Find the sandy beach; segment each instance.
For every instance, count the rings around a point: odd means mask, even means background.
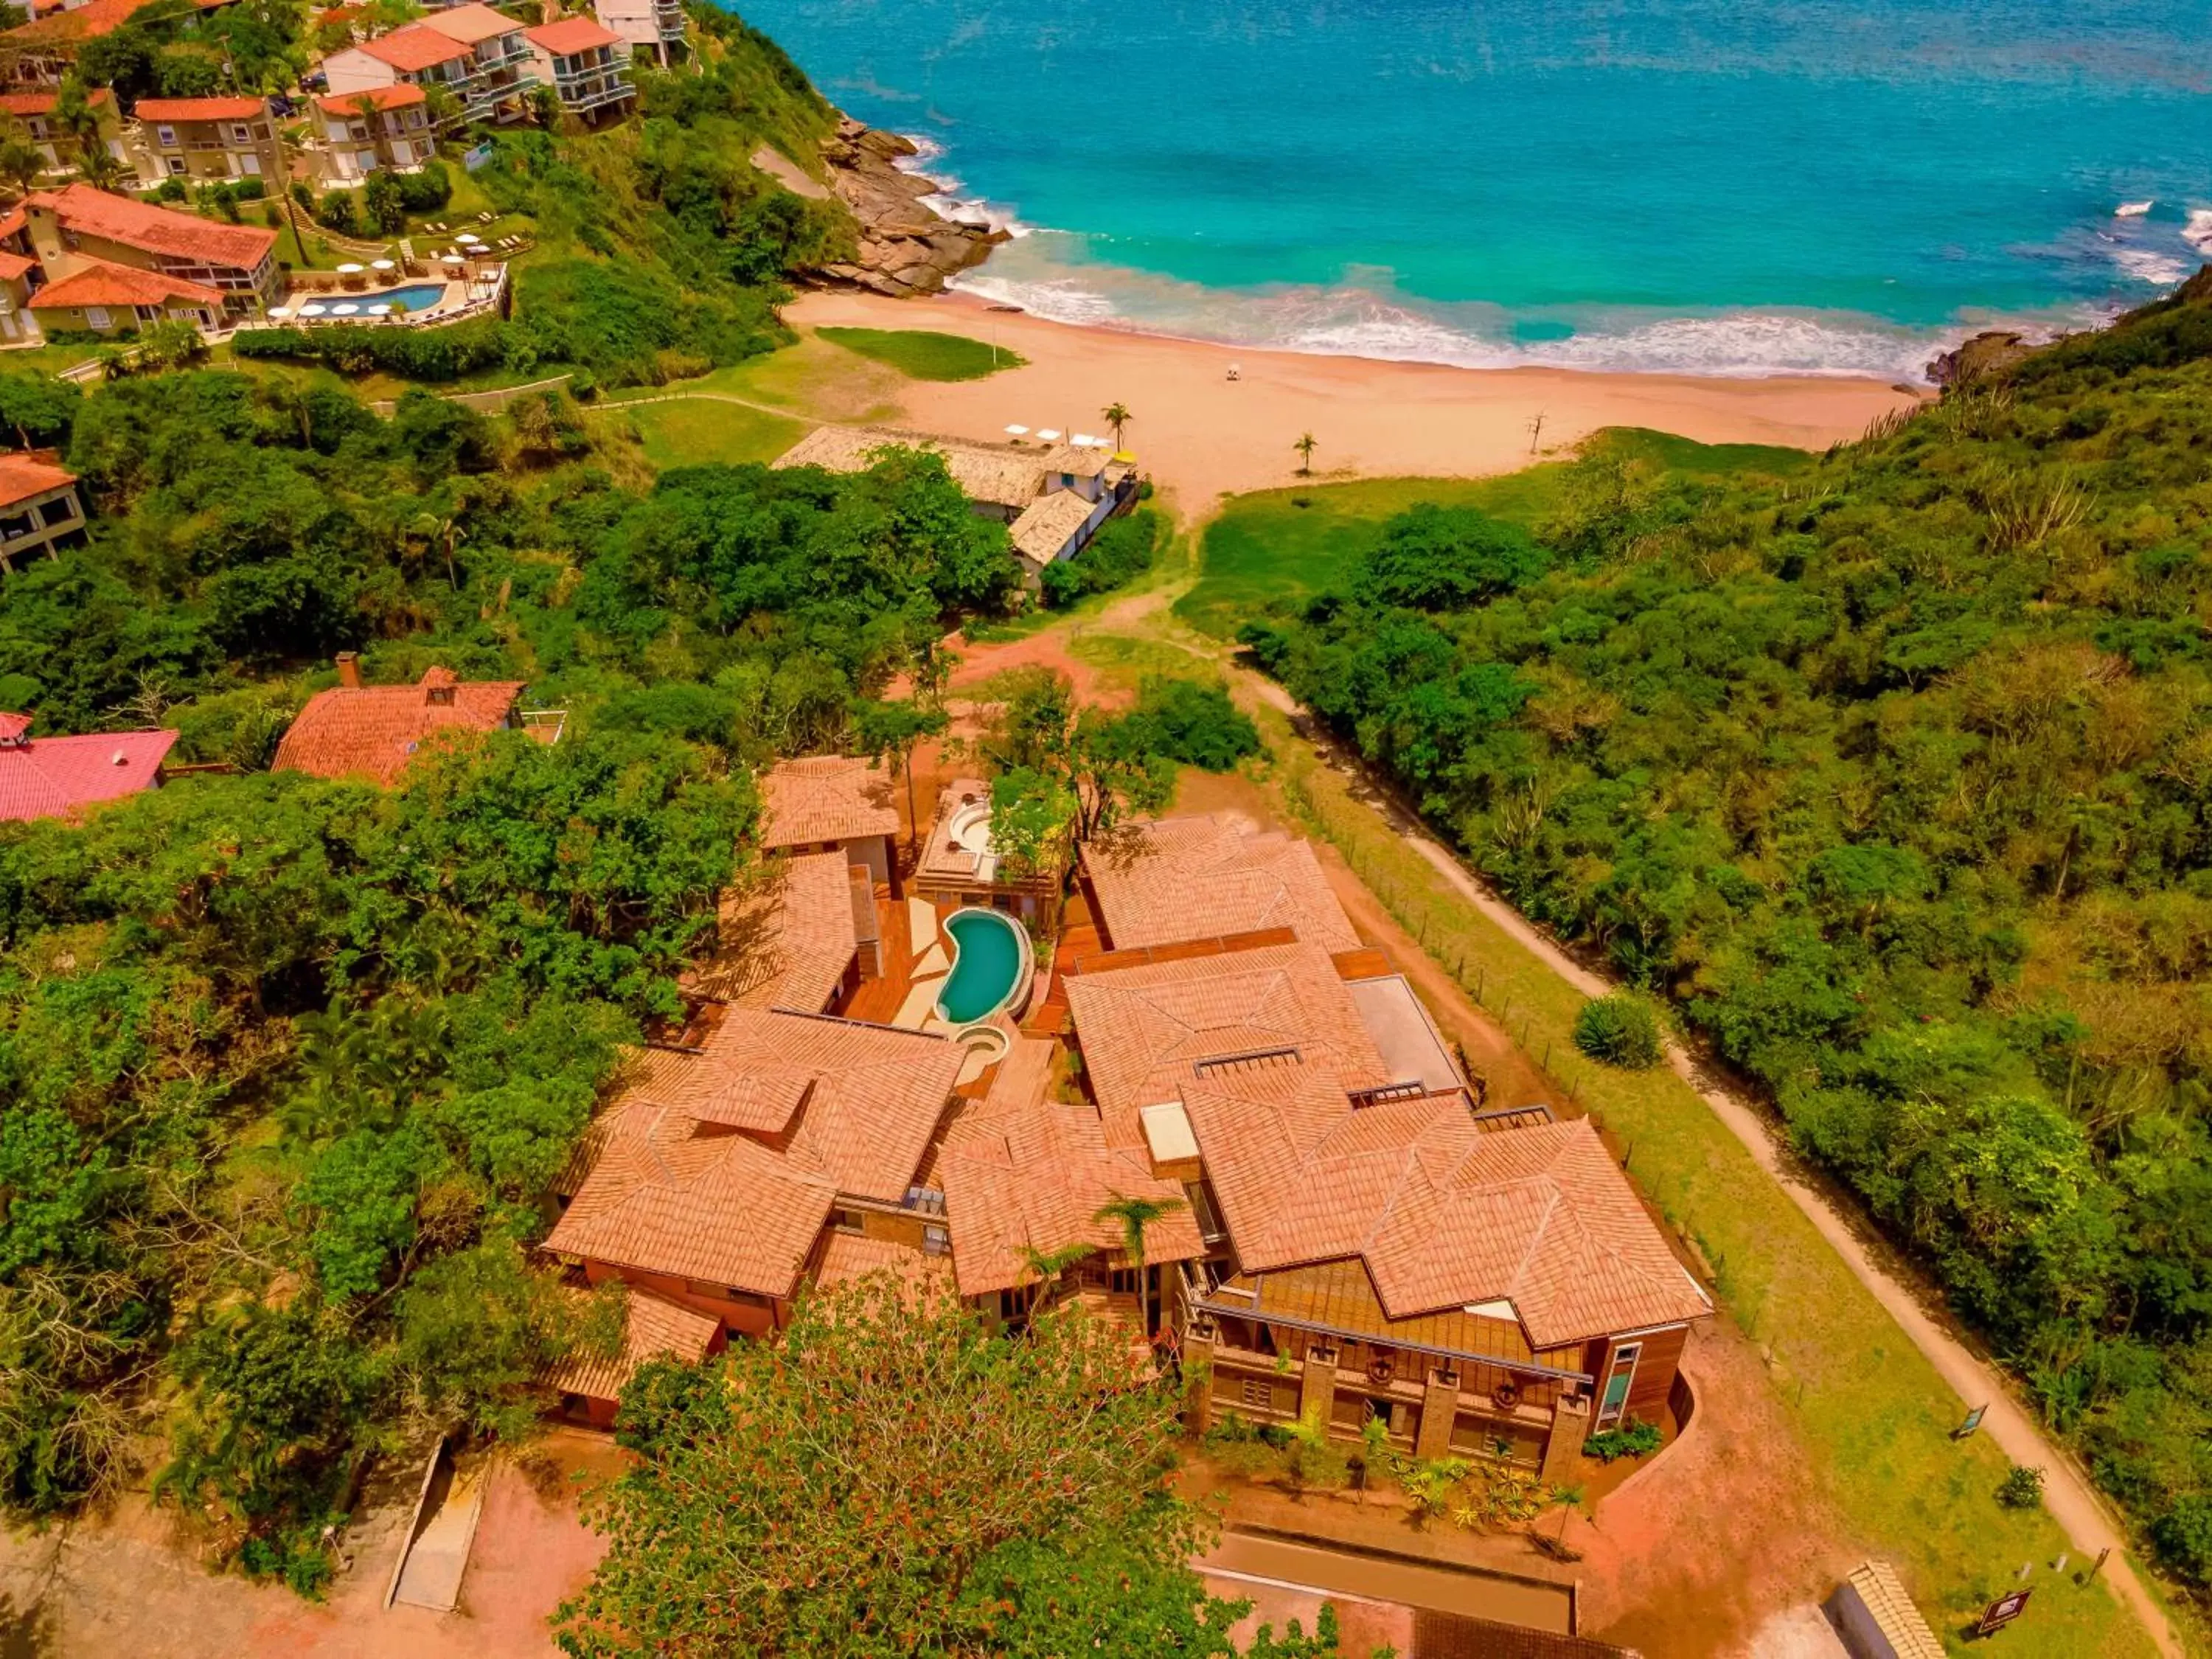
[[[1527,465],[1534,453],[1562,452],[1594,430],[1615,424],[1653,428],[1708,442],[1756,442],[1818,448],[1858,435],[1875,417],[1915,398],[1879,380],[1829,378],[1727,379],[1527,369],[1487,370],[1244,349],[991,311],[981,300],[953,293],[923,301],[818,292],[803,295],[785,313],[796,325],[933,330],[994,341],[1028,359],[1024,367],[966,383],[903,382],[896,423],[919,430],[1001,442],[1007,424],[1105,434],[1098,411],[1117,400],[1133,413],[1124,441],[1184,515],[1204,515],[1221,495],[1294,483],[1299,459],[1291,446],[1305,432],[1315,436],[1314,471],[1321,478],[1486,475]]]

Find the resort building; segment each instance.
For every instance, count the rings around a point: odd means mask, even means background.
[[[164,759],[179,735],[173,729],[37,738],[29,735],[30,715],[0,712],[0,820],[18,821],[46,818],[74,818],[106,802],[161,785]]]
[[[680,0],[595,0],[594,12],[599,22],[619,35],[633,52],[649,52],[664,69],[684,52],[687,22]]]
[[[76,476],[57,465],[26,454],[0,454],[0,572],[14,574],[33,558],[54,556],[58,547],[75,545],[83,541],[86,518],[78,493]]]
[[[337,658],[342,684],[316,693],[280,739],[272,769],[300,771],[326,778],[355,777],[386,786],[395,781],[426,745],[499,730],[527,730],[541,742],[557,742],[561,728],[557,715],[527,714],[520,708],[523,682],[461,683],[448,668],[432,667],[414,684],[366,687],[360,679],[357,659],[350,652]]]
[[[127,334],[162,321],[182,320],[204,333],[221,326],[227,298],[220,290],[157,271],[80,256],[74,270],[34,292],[27,306],[43,332],[71,331],[107,336]]]
[[[719,909],[715,955],[683,981],[688,995],[746,1008],[819,1013],[880,969],[879,935],[867,871],[837,850],[803,854],[768,860],[755,881],[725,898]]]
[[[564,112],[587,122],[623,116],[635,102],[635,93],[629,71],[631,54],[623,37],[589,16],[568,16],[525,31],[539,83],[553,87]]]
[[[0,250],[0,340],[15,341],[37,337],[39,328],[28,311],[34,281],[44,277],[35,260],[26,254]]]
[[[58,173],[74,172],[82,165],[82,142],[76,131],[62,123],[55,114],[60,94],[57,88],[0,94],[0,113],[6,117],[6,127],[32,144],[45,159],[48,170]],[[88,93],[85,105],[95,121],[99,142],[117,161],[127,161],[128,155],[115,97],[110,89],[100,87]]]
[[[375,172],[415,173],[435,155],[435,137],[429,122],[426,94],[420,86],[402,82],[364,91],[317,96],[313,101],[314,121],[320,136],[313,155],[317,176],[326,183],[343,185],[362,181]]]
[[[817,428],[772,464],[777,468],[814,466],[847,475],[869,471],[886,451],[908,447],[939,457],[977,514],[1006,525],[1030,590],[1038,587],[1042,569],[1055,560],[1076,556],[1105,520],[1134,503],[1139,481],[1134,466],[1095,449],[1067,446],[1048,452],[953,441],[878,428],[824,427]]]
[[[142,99],[134,108],[126,141],[141,182],[152,185],[171,177],[195,183],[264,179],[271,191],[282,191],[289,179],[283,149],[265,100],[257,97]]]
[[[850,866],[865,866],[873,882],[889,884],[894,881],[892,848],[901,825],[890,780],[880,763],[854,757],[821,756],[781,761],[762,774],[763,822],[761,845],[765,852],[793,854],[838,851]]]
[[[263,228],[222,224],[73,183],[59,190],[32,192],[21,203],[21,228],[0,221],[0,240],[34,256],[55,283],[81,270],[102,264],[127,266],[218,293],[224,318],[264,310],[278,295],[283,279],[275,257],[276,233]]]
[[[31,21],[0,33],[0,62],[7,63],[7,78],[18,86],[59,87],[85,44],[112,33],[148,8],[147,0],[88,0],[87,3],[61,9],[43,11]],[[149,15],[152,21],[142,25],[161,33],[165,25],[235,4],[235,0],[177,0],[175,4]]]
[[[337,96],[404,84],[444,88],[458,100],[459,121],[520,119],[526,112],[526,96],[538,83],[523,24],[477,3],[431,12],[422,20],[361,45],[331,54],[323,62],[330,96]]]

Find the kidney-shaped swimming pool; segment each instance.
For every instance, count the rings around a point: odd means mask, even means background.
[[[968,907],[954,913],[944,924],[955,945],[954,964],[936,1003],[938,1016],[954,1025],[963,1025],[987,1019],[1008,1008],[1025,985],[1031,970],[1031,951],[1026,932],[1018,922],[993,910]]]

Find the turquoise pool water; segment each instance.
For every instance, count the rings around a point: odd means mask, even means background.
[[[1008,1005],[1018,988],[1026,952],[1019,925],[994,912],[974,908],[956,912],[945,924],[956,945],[955,963],[937,1004],[939,1017],[957,1025],[986,1019]]]

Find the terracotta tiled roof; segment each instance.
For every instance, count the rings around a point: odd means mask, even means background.
[[[313,697],[282,738],[274,762],[274,769],[302,771],[325,777],[359,776],[387,784],[398,778],[426,740],[440,732],[486,732],[505,724],[522,690],[522,682],[457,683],[449,670],[433,667],[414,685],[327,689]],[[443,688],[452,692],[451,702],[433,702],[430,694]]]
[[[731,1008],[697,1054],[647,1051],[628,1069],[625,1089],[600,1131],[600,1157],[546,1242],[550,1250],[706,1281],[777,1297],[789,1296],[836,1193],[894,1202],[902,1200],[957,1081],[963,1051],[941,1036],[797,1014]]]
[[[206,121],[239,121],[261,118],[269,113],[264,100],[253,97],[144,98],[134,105],[132,113],[137,119],[159,123]]]
[[[1331,953],[1358,948],[1361,942],[1334,893],[1310,842],[1277,832],[1264,832],[1225,813],[1128,823],[1083,848],[1084,868],[1094,889],[1109,945],[1115,949],[1144,948],[1286,926]]]
[[[360,114],[364,102],[371,110],[381,112],[421,105],[427,101],[427,93],[420,86],[404,82],[363,91],[317,95],[316,105],[324,113],[347,118]]]
[[[953,1280],[951,1260],[887,1240],[834,1231],[826,1240],[813,1277],[817,1285],[826,1290],[869,1273],[887,1271],[894,1273],[907,1293],[929,1296],[952,1288]]]
[[[172,258],[246,270],[256,268],[276,244],[276,232],[240,226],[220,225],[191,215],[121,198],[82,184],[71,184],[59,190],[35,192],[23,198],[26,209],[51,209],[65,228]]]
[[[717,957],[689,977],[688,987],[702,995],[754,1009],[782,1008],[809,1013],[822,1012],[835,994],[857,951],[858,939],[847,855],[836,851],[773,860],[750,888],[725,900],[719,914]]]
[[[68,46],[112,33],[148,3],[148,0],[89,0],[89,3],[71,9],[51,13],[6,33],[4,38],[20,48]],[[231,3],[234,0],[185,0],[187,3],[204,12]]]
[[[0,506],[9,506],[76,483],[76,475],[63,469],[19,453],[0,454]]]
[[[416,72],[470,56],[471,46],[418,21],[361,45],[358,50],[401,72]]]
[[[91,806],[148,788],[158,781],[160,765],[179,735],[171,730],[36,738],[27,737],[28,716],[0,713],[0,821],[73,817]]]
[[[1148,1198],[1173,1203],[1175,1208],[1146,1230],[1146,1256],[1152,1262],[1187,1260],[1204,1255],[1204,1246],[1179,1183],[1153,1177],[1144,1153],[1108,1149],[1097,1113],[1087,1105],[1048,1102],[1044,1097],[1053,1046],[1048,1040],[1017,1038],[983,1101],[963,1111],[939,1148],[937,1168],[945,1189],[959,1291],[970,1297],[1011,1287],[1030,1278],[1024,1248],[1046,1255],[1078,1243],[1119,1253],[1125,1240],[1119,1223],[1097,1219],[1099,1209],[1118,1197]]]
[[[1510,1300],[1534,1349],[1553,1348],[1589,1337],[1695,1318],[1711,1311],[1587,1121],[1483,1133],[1462,1096],[1452,1092],[1355,1109],[1328,1067],[1299,1066],[1256,1088],[1250,1078],[1228,1075],[1187,1085],[1182,1096],[1241,1267],[1255,1273],[1354,1255],[1364,1259],[1383,1310],[1395,1321],[1498,1299]]]
[[[1332,1068],[1346,1089],[1370,1089],[1394,1081],[1324,949],[1303,941],[1064,977],[1063,981],[1088,1073],[1103,1115],[1108,1145],[1136,1151],[1145,1146],[1138,1115],[1142,1107],[1177,1098],[1204,1077],[1251,1072],[1291,1075],[1300,1064]]]
[[[1097,507],[1076,491],[1061,489],[1040,497],[1029,504],[1009,526],[1009,536],[1017,551],[1039,565],[1052,562]]]
[[[599,23],[594,18],[579,15],[565,18],[525,31],[528,40],[555,56],[564,56],[619,44],[624,38]]]
[[[19,279],[38,266],[38,261],[28,257],[0,251],[0,280],[11,281]]]
[[[878,763],[857,757],[820,756],[782,761],[769,768],[760,779],[764,809],[762,845],[768,849],[898,834],[899,820],[888,776]]]
[[[0,94],[0,112],[26,118],[50,114],[58,104],[59,90],[56,88]],[[91,90],[86,100],[88,106],[97,109],[112,105],[113,96],[111,89],[102,88]]]
[[[635,1285],[627,1290],[626,1326],[622,1351],[611,1357],[578,1355],[549,1370],[542,1380],[555,1391],[603,1401],[617,1401],[622,1389],[647,1360],[665,1355],[691,1364],[705,1358],[722,1326],[716,1317],[689,1309]]]
[[[218,290],[152,271],[80,255],[81,268],[40,289],[28,302],[33,311],[167,305],[176,303],[221,308],[225,296]]]
[[[471,46],[504,34],[521,32],[524,25],[482,3],[468,3],[428,12],[418,25]]]

